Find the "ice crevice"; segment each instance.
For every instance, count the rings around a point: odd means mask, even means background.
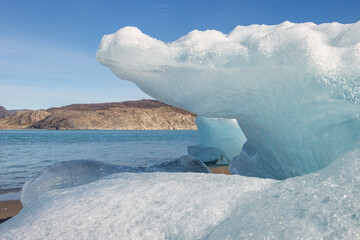
[[[360,22],[352,24],[329,23],[317,25],[313,23],[296,24],[288,22],[272,26],[262,25],[238,26],[228,35],[215,30],[201,31],[195,30],[173,42],[166,43],[148,36],[135,27],[125,27],[114,33],[103,37],[97,53],[97,60],[111,69],[119,78],[133,82],[149,95],[168,104],[186,109],[206,118],[215,118],[236,119],[247,141],[242,150],[230,163],[230,171],[241,175],[280,179],[307,174],[323,168],[343,154],[358,146],[360,134],[359,110],[360,83]]]

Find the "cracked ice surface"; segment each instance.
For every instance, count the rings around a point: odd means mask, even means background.
[[[173,42],[166,43],[148,36],[135,27],[125,27],[113,34],[104,36],[97,53],[97,60],[111,69],[119,78],[132,81],[148,94],[159,100],[174,106],[183,108],[205,117],[222,118],[236,118],[248,141],[244,154],[238,158],[239,163],[233,172],[243,172],[242,166],[255,168],[255,176],[268,177],[279,179],[306,174],[323,168],[340,156],[356,146],[360,137],[359,106],[360,94],[360,22],[349,24],[329,23],[318,25],[311,23],[298,24],[285,22],[279,25],[270,26],[264,25],[238,26],[228,34],[213,30],[203,31],[193,31]],[[247,153],[246,149],[251,149],[251,154]]]

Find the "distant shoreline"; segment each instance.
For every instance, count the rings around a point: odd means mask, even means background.
[[[197,131],[197,129],[149,129],[145,130],[141,129],[0,129],[0,131]]]
[[[55,108],[51,108],[44,110],[22,110],[11,112],[0,106],[0,130],[7,130],[43,129],[50,130],[197,130],[195,122],[196,115],[183,109],[173,107],[155,100],[140,100],[138,101],[128,101],[124,102],[89,104],[74,104],[62,107]]]

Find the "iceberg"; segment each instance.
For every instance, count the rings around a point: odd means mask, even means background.
[[[98,62],[110,68],[113,73],[120,78],[134,82],[138,87],[151,96],[165,103],[188,110],[207,118],[217,118],[236,119],[247,141],[246,146],[230,166],[231,172],[277,179],[284,179],[314,172],[327,166],[341,155],[358,147],[360,135],[359,107],[360,93],[360,21],[352,24],[329,23],[317,25],[313,23],[305,23],[297,24],[289,22],[271,26],[263,25],[238,26],[228,34],[213,30],[201,31],[195,30],[173,42],[166,43],[148,36],[135,27],[125,27],[112,34],[103,37],[96,56]]]

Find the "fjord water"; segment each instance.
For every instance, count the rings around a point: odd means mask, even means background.
[[[122,165],[135,166],[146,166],[173,159],[185,154],[188,145],[193,145],[196,141],[197,136],[196,131],[139,131],[135,130],[127,131],[123,130],[109,131],[94,130],[88,131],[66,131],[36,130],[22,130],[10,131],[4,130],[0,132],[0,191],[4,192],[7,190],[22,187],[23,183],[32,177],[47,166],[60,162],[74,160],[93,160]]]

